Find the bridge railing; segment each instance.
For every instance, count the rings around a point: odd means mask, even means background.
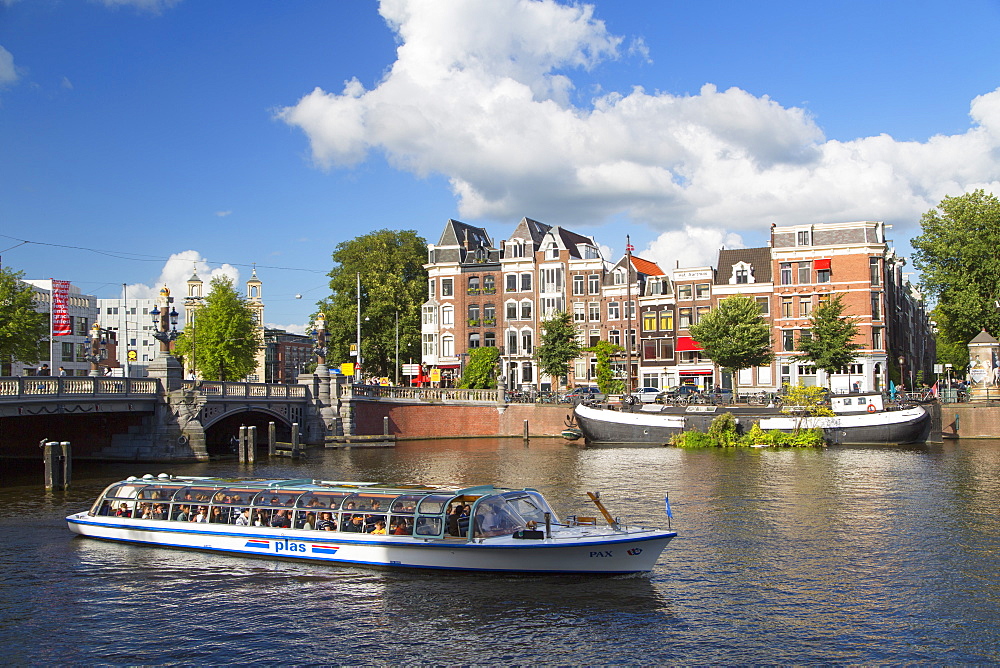
[[[204,381],[184,381],[184,389],[191,390],[197,390],[208,396],[242,398],[301,398],[306,397],[306,386],[297,385],[266,383]]]
[[[93,377],[0,377],[0,398],[80,396],[93,395],[157,395],[160,386],[156,379],[143,378]]]
[[[430,402],[434,401],[441,402],[452,401],[496,404],[498,399],[498,390],[494,389],[421,388],[405,387],[391,387],[371,385],[351,385],[351,393],[355,397],[380,398]]]

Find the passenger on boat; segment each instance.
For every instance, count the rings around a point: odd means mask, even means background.
[[[191,521],[198,523],[207,523],[209,520],[209,515],[208,508],[204,506],[200,506]]]
[[[316,524],[316,530],[331,531],[336,530],[336,523],[332,518],[330,512],[322,512],[320,518]]]
[[[374,535],[385,535],[387,534],[385,521],[380,520],[376,522],[375,527],[371,532]]]
[[[305,519],[300,528],[304,530],[311,530],[315,527],[316,523],[316,514],[313,512],[309,512],[305,514]]]
[[[262,527],[270,526],[270,520],[269,511],[262,509],[256,509],[254,515],[253,526]]]
[[[458,528],[458,536],[465,536],[468,534],[469,524],[469,517],[471,509],[471,505],[463,505],[460,514],[457,520]]]
[[[270,526],[277,528],[290,528],[291,523],[287,515],[288,511],[284,509],[279,509],[271,521]]]
[[[175,521],[183,522],[187,522],[190,518],[189,513],[189,506],[185,504],[182,504],[177,514],[174,518]]]
[[[166,519],[166,514],[165,509],[163,505],[158,503],[154,507],[151,515],[151,519],[158,520],[162,520]]]
[[[212,523],[228,523],[224,514],[221,507],[213,506],[208,521]]]
[[[460,536],[459,520],[463,509],[463,504],[455,504],[452,508],[447,517],[447,529],[450,536]]]
[[[244,509],[239,509],[239,513],[235,520],[234,524],[238,526],[250,526],[250,521],[249,514],[247,509],[243,508]]]
[[[341,530],[348,532],[355,532],[360,533],[364,532],[363,516],[359,514],[356,514],[351,517],[350,521],[345,523]]]
[[[152,519],[152,509],[150,503],[142,503],[141,506],[141,519]]]
[[[412,532],[412,527],[410,523],[407,519],[403,518],[399,518],[393,531],[393,535],[410,535]]]
[[[131,512],[126,503],[122,502],[115,514],[119,517],[131,517]]]

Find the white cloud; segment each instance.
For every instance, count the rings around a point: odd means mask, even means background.
[[[240,285],[240,272],[236,267],[226,264],[212,268],[197,250],[189,250],[172,254],[163,266],[159,276],[152,285],[134,284],[126,286],[126,294],[129,299],[153,299],[158,297],[160,289],[166,285],[175,299],[174,303],[179,313],[183,314],[183,299],[187,294],[187,282],[195,272],[204,283],[203,296],[207,296],[210,289],[210,281],[217,276],[224,275],[232,279],[236,290],[242,294],[243,286]]]
[[[304,324],[290,324],[290,325],[271,323],[266,323],[266,328],[279,329],[284,330],[290,333],[294,334],[305,335],[308,325]]]
[[[1,45],[0,48],[0,86],[5,86],[15,84],[19,77],[14,61],[13,55]]]
[[[229,216],[232,214],[232,210],[224,210],[220,211],[216,211],[215,214],[216,216],[221,218]]]
[[[667,231],[662,233],[641,252],[637,253],[640,257],[656,262],[661,269],[668,274],[675,268],[715,266],[720,248],[744,248],[745,245],[740,235],[716,228],[699,228],[685,225],[682,230]]]
[[[422,176],[436,172],[448,178],[463,217],[513,219],[528,215],[552,224],[583,225],[624,215],[663,231],[688,229],[758,229],[769,224],[875,219],[911,223],[945,196],[980,186],[1000,193],[1000,88],[974,99],[971,106],[972,127],[965,133],[903,143],[885,135],[829,142],[807,112],[734,88],[721,91],[707,84],[694,96],[635,90],[605,94],[586,105],[571,104],[572,72],[620,56],[623,38],[610,34],[588,5],[563,6],[551,0],[474,0],[432,3],[416,0],[383,0],[379,11],[398,37],[397,60],[370,91],[354,78],[337,94],[317,88],[277,116],[307,134],[315,163],[326,168],[358,165],[373,150],[383,153],[394,167]],[[649,58],[639,40],[629,48],[636,58]]]
[[[115,8],[122,7],[130,7],[155,14],[159,14],[164,10],[178,4],[181,0],[98,0],[107,7]]]

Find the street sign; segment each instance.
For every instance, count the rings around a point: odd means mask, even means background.
[[[354,363],[342,363],[340,366],[341,374],[348,376],[354,376]]]
[[[405,363],[401,365],[403,375],[410,376],[416,376],[420,374],[420,364],[416,363]]]
[[[350,356],[354,356],[356,357],[358,353],[357,350],[357,345],[355,344],[349,344],[349,354]]]
[[[441,378],[441,370],[437,368],[431,370],[431,382],[440,382]]]

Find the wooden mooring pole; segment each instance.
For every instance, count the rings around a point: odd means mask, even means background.
[[[43,441],[41,444],[43,451],[45,474],[45,490],[64,490],[69,488],[71,482],[72,466],[70,442]]]
[[[268,453],[269,457],[274,457],[276,453],[276,427],[275,422],[272,421],[268,423]]]

